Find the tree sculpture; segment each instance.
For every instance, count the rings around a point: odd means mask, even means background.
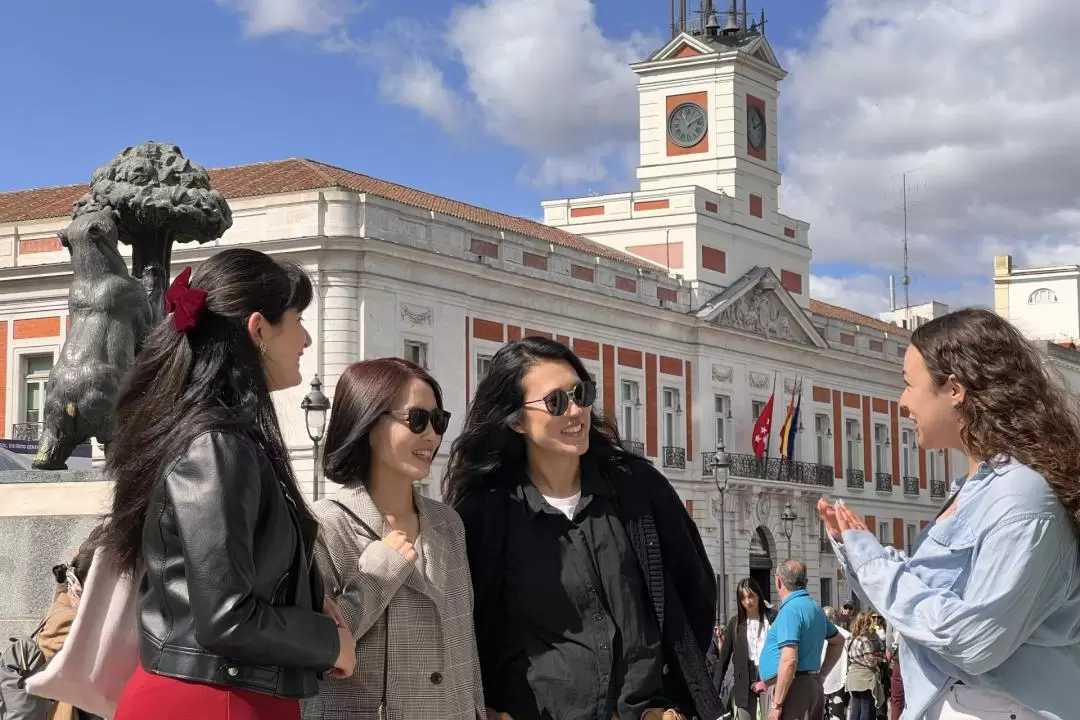
[[[206,242],[219,238],[232,224],[231,211],[223,195],[212,188],[204,168],[186,159],[177,146],[153,142],[127,148],[93,174],[89,191],[76,202],[72,223],[59,236],[71,254],[73,276],[69,299],[70,327],[58,362],[52,370],[46,389],[43,428],[33,466],[39,469],[63,469],[76,446],[95,438],[107,448],[111,435],[113,409],[121,382],[151,327],[164,317],[164,294],[169,282],[172,242]],[[118,251],[121,242],[132,246],[132,273]]]
[[[93,174],[90,189],[75,205],[75,217],[107,207],[114,209],[118,220],[119,241],[132,246],[132,275],[140,280],[147,291],[155,323],[164,316],[164,292],[169,283],[172,243],[203,243],[220,238],[232,225],[231,210],[223,195],[211,187],[209,176],[201,166],[187,159],[176,145],[150,142],[125,149]]]

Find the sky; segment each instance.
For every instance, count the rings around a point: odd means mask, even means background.
[[[187,156],[209,168],[303,156],[508,213],[539,219],[541,200],[634,189],[638,119],[635,79],[627,64],[643,58],[666,41],[669,0],[436,0],[407,4],[384,0],[54,0],[0,4],[0,79],[5,92],[0,121],[0,191],[81,182],[125,146],[152,139],[178,144]],[[1080,263],[1080,217],[1075,190],[1080,180],[1080,76],[1080,4],[1051,0],[752,0],[750,10],[768,13],[767,35],[787,71],[780,106],[781,212],[811,223],[811,296],[873,314],[888,310],[888,277],[902,275],[903,189],[906,177],[912,303],[935,299],[955,306],[992,303],[992,257],[1010,252],[1018,266]]]

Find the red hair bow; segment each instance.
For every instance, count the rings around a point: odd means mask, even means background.
[[[165,311],[173,315],[172,322],[177,333],[184,333],[196,326],[203,311],[208,293],[204,289],[190,287],[191,267],[186,267],[172,282],[165,295]]]

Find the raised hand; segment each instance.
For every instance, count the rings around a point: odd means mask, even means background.
[[[385,537],[381,541],[400,554],[409,562],[415,563],[418,559],[418,555],[412,543],[408,540],[407,536],[404,532],[397,530],[393,530]]]

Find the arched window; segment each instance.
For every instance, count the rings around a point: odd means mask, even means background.
[[[1047,288],[1041,288],[1031,293],[1028,299],[1029,304],[1036,304],[1055,303],[1059,301],[1055,293],[1051,290]]]

